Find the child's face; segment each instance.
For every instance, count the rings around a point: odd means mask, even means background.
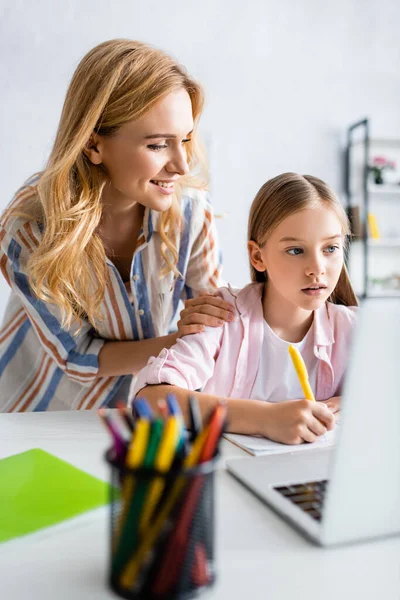
[[[268,271],[268,288],[286,300],[306,310],[315,310],[325,302],[335,288],[343,266],[343,237],[341,223],[333,211],[323,207],[305,209],[288,217],[275,228],[265,244],[260,250],[254,242],[249,242],[249,250],[253,266],[260,271]]]

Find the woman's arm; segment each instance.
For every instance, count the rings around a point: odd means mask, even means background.
[[[170,348],[177,340],[179,333],[175,333],[164,336],[150,339],[136,341],[109,341],[105,343],[99,353],[99,369],[97,375],[99,377],[135,374],[147,364],[148,360],[151,356],[157,356],[163,348]]]
[[[198,299],[196,308],[192,307],[196,314],[188,311],[182,316],[178,325],[178,332],[157,338],[137,341],[109,341],[93,336],[91,324],[83,320],[80,332],[76,335],[76,323],[68,330],[63,329],[60,311],[55,305],[39,300],[30,289],[26,265],[32,251],[18,239],[18,233],[2,230],[0,253],[2,271],[13,292],[17,294],[21,300],[28,317],[32,323],[45,350],[68,377],[86,386],[91,385],[94,380],[99,377],[127,375],[136,373],[145,366],[150,356],[157,356],[162,349],[171,347],[178,337],[182,336],[194,327],[194,331],[207,325],[214,327],[218,326],[220,321],[228,320],[228,312],[229,304],[221,299],[210,296],[204,296]]]
[[[181,313],[178,325],[178,332],[161,337],[137,341],[107,341],[99,352],[99,368],[97,377],[135,374],[147,364],[148,359],[152,356],[157,356],[163,348],[169,349],[179,338],[189,334],[194,334],[205,329],[205,327],[221,327],[225,321],[231,321],[234,317],[234,307],[223,299],[210,295],[204,295],[192,300],[188,301],[186,307]]]
[[[334,415],[325,404],[314,402],[304,399],[273,403],[247,399],[239,399],[225,398],[228,410],[228,420],[227,431],[237,433],[262,436],[278,442],[289,444],[298,444],[304,442],[313,442],[327,431],[333,429],[335,421]],[[213,395],[200,392],[193,392],[176,386],[166,385],[150,385],[143,388],[138,392],[137,396],[144,397],[156,411],[158,399],[163,398],[169,393],[173,393],[179,401],[186,423],[190,424],[188,399],[191,394],[198,400],[203,420],[205,420],[214,406],[222,399]]]

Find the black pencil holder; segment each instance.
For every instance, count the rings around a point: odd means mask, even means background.
[[[201,590],[210,587],[215,581],[214,546],[214,475],[218,456],[191,469],[173,468],[166,474],[150,468],[129,469],[117,464],[110,450],[105,457],[111,468],[110,504],[111,508],[110,539],[111,543],[109,581],[111,588],[120,596],[127,599],[158,600],[186,599],[197,596]]]

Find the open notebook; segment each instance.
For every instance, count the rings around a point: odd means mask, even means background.
[[[93,509],[100,507],[108,502],[108,484],[62,460],[40,449],[32,449],[0,460],[0,543],[21,536],[55,525]]]
[[[270,454],[276,454],[292,452],[300,452],[307,451],[319,448],[326,448],[334,444],[335,438],[336,429],[328,432],[312,443],[305,443],[297,445],[288,445],[275,442],[262,437],[237,434],[225,433],[224,437],[233,443],[254,456],[258,456]]]

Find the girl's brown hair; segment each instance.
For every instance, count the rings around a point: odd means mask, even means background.
[[[186,145],[188,164],[192,174],[181,178],[170,208],[161,214],[160,221],[161,251],[165,262],[164,272],[170,270],[177,274],[177,234],[181,225],[180,198],[182,188],[188,185],[202,188],[206,186],[207,172],[196,129],[204,101],[202,89],[187,73],[183,67],[162,51],[140,42],[122,39],[116,39],[102,43],[94,48],[82,59],[73,76],[66,97],[54,145],[47,164],[36,185],[22,188],[11,208],[4,213],[3,219],[21,216],[41,221],[44,226],[40,243],[29,259],[28,268],[30,285],[40,299],[53,303],[61,309],[63,327],[69,327],[73,319],[80,321],[85,317],[94,325],[103,318],[101,306],[107,283],[106,249],[96,231],[102,214],[101,196],[106,180],[106,175],[101,165],[93,165],[84,151],[93,131],[103,136],[111,136],[125,123],[139,118],[152,108],[156,102],[172,91],[184,88],[190,96],[195,127],[190,140]],[[196,177],[192,176],[195,167]]]
[[[248,241],[254,241],[261,247],[265,244],[268,237],[271,233],[284,219],[301,210],[322,205],[334,211],[340,221],[345,239],[345,252],[347,252],[350,233],[349,221],[342,205],[332,190],[321,179],[308,175],[301,175],[294,173],[284,173],[266,182],[259,190],[251,206],[248,225]],[[344,264],[335,289],[328,300],[333,303],[349,306],[357,306],[358,302],[350,281],[346,265]],[[265,282],[268,274],[256,270],[250,262],[251,278],[253,282]]]

